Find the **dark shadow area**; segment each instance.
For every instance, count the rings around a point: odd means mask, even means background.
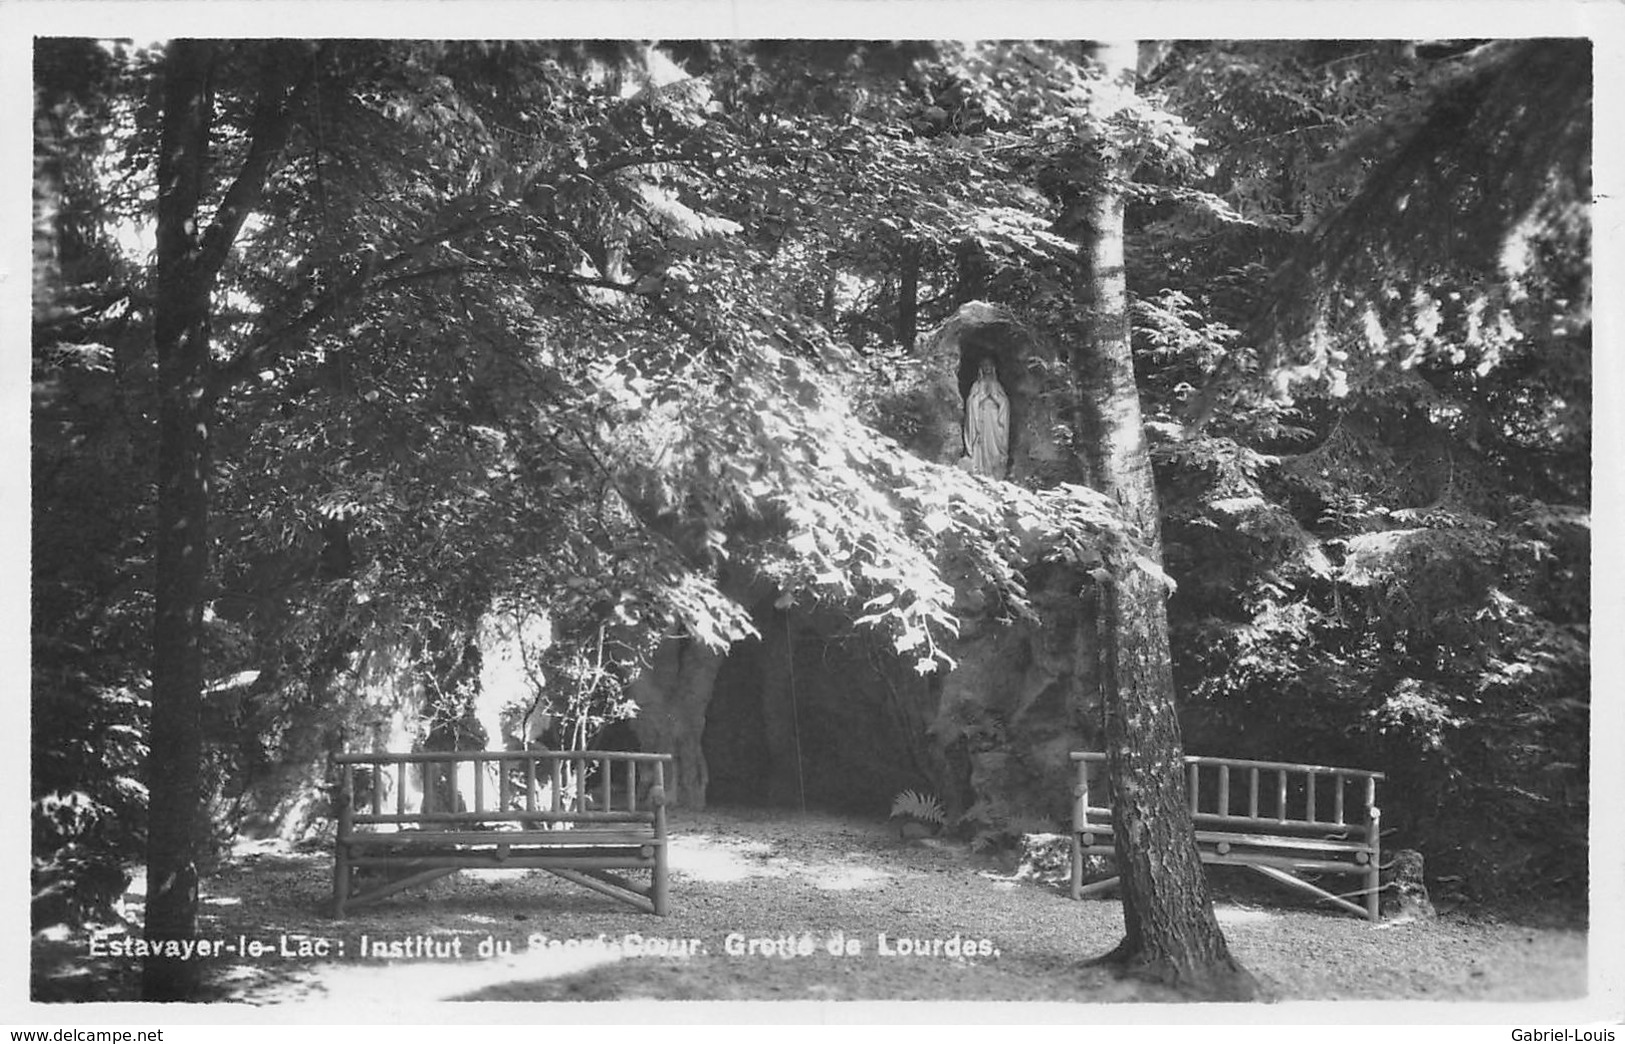
[[[885,817],[896,794],[904,788],[934,792],[942,769],[932,771],[926,715],[930,700],[922,681],[895,678],[897,665],[878,655],[871,637],[852,633],[850,628],[769,608],[756,614],[762,638],[736,644],[717,675],[703,741],[709,776],[707,803],[751,807],[804,807]]]

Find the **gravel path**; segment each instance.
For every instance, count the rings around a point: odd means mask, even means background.
[[[260,958],[212,961],[209,978],[216,998],[252,1004],[339,1003],[347,1018],[394,1019],[427,1003],[449,1001],[674,1000],[1144,1002],[1174,999],[1146,985],[1121,982],[1081,961],[1108,951],[1119,938],[1122,916],[1115,900],[1070,901],[1056,886],[1023,880],[954,842],[901,840],[885,823],[811,813],[730,810],[672,815],[672,916],[656,919],[543,873],[468,871],[332,922],[318,913],[330,890],[330,854],[247,844],[206,887],[207,936],[263,945]],[[1579,998],[1585,991],[1585,933],[1452,917],[1380,928],[1345,914],[1304,908],[1289,894],[1233,890],[1222,885],[1218,913],[1234,952],[1278,1000],[1536,1001]],[[40,1000],[127,999],[134,980],[127,961],[88,959],[87,937],[35,938],[34,994]]]

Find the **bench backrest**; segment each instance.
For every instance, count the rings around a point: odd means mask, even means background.
[[[1206,826],[1251,827],[1277,833],[1341,833],[1369,839],[1375,837],[1380,813],[1376,801],[1376,783],[1384,778],[1382,772],[1305,764],[1195,756],[1184,757],[1188,807],[1198,828]],[[1075,790],[1077,823],[1107,825],[1110,821],[1109,799],[1105,796],[1106,754],[1101,752],[1072,752],[1079,778]]]
[[[672,755],[628,752],[525,750],[339,754],[334,757],[337,780],[335,803],[343,833],[358,825],[440,825],[511,822],[522,827],[558,823],[657,823],[664,818],[665,774]]]

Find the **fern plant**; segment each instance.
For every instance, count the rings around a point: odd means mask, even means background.
[[[946,816],[940,801],[934,796],[921,794],[912,790],[905,790],[896,795],[893,801],[890,814],[891,818],[908,818],[942,827],[946,821]]]

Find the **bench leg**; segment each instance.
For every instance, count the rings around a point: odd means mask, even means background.
[[[651,893],[654,915],[665,917],[668,912],[667,851],[667,844],[659,844],[655,846],[655,862],[652,870]]]
[[[351,887],[351,867],[349,861],[348,845],[341,843],[336,845],[333,884],[333,903],[332,916],[336,919],[343,919]]]
[[[1083,855],[1081,841],[1078,833],[1075,829],[1071,834],[1071,854],[1070,879],[1071,898],[1075,900],[1081,899],[1081,891],[1083,880]]]

